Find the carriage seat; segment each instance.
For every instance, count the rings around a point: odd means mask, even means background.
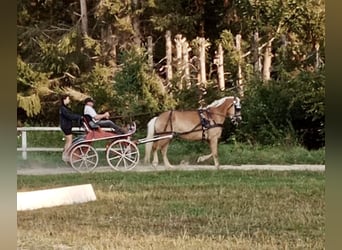
[[[100,128],[100,126],[93,121],[90,115],[83,115],[83,124],[86,130],[94,130]]]

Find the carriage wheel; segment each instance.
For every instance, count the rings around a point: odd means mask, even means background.
[[[73,148],[70,154],[70,163],[73,168],[77,171],[82,173],[85,172],[90,172],[96,168],[98,161],[98,154],[96,150],[91,146],[86,144],[82,144]]]
[[[108,164],[114,169],[120,171],[124,171],[133,169],[137,164],[139,161],[140,154],[139,153],[138,147],[134,143],[130,141],[125,139],[120,139],[122,140],[117,140],[110,144],[108,148],[107,149],[106,156]]]

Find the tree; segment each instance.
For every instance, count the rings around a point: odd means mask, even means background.
[[[149,119],[154,115],[160,112],[174,108],[176,104],[175,100],[169,95],[160,78],[155,73],[151,72],[148,64],[146,51],[143,49],[135,47],[125,51],[120,59],[122,66],[121,70],[114,77],[113,89],[115,92],[115,96],[113,102],[119,114],[125,116],[126,119],[136,117],[136,115],[146,115],[147,119]],[[144,117],[140,117],[139,122],[144,121]]]

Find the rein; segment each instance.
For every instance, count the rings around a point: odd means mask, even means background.
[[[198,124],[192,129],[188,131],[184,132],[175,132],[173,131],[172,118],[173,111],[170,111],[169,118],[168,116],[168,121],[165,126],[163,132],[155,132],[155,135],[162,135],[166,134],[183,135],[188,134],[200,131],[202,131],[202,140],[205,140],[205,131],[212,128],[221,127],[223,128],[223,124],[219,124],[213,119],[212,118],[212,114],[224,117],[226,118],[228,116],[220,114],[211,112],[206,109],[198,109],[198,113],[200,118],[200,123]],[[167,127],[170,123],[171,129],[171,131],[166,131]],[[208,118],[205,118],[203,112],[205,112],[206,113]],[[210,124],[211,120],[214,124]],[[230,108],[231,108],[233,104],[229,107]]]

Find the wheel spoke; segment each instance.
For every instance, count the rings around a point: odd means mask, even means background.
[[[125,139],[120,139],[122,140],[114,141],[108,148],[106,154],[109,165],[116,170],[129,170],[135,167],[137,164],[139,160],[139,153],[138,149],[136,145],[130,141]]]
[[[92,146],[86,144],[82,144],[77,146],[71,151],[71,160],[70,162],[72,167],[79,172],[89,172],[93,170],[97,165],[98,161],[98,155],[96,151]]]

